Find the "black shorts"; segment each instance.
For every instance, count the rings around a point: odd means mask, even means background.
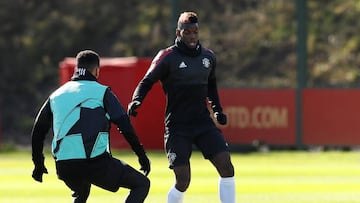
[[[173,169],[172,168],[176,166],[189,165],[190,163],[189,161],[191,156],[192,150],[194,145],[201,151],[205,159],[211,159],[215,155],[221,152],[229,151],[228,145],[223,136],[221,132],[215,125],[213,122],[203,123],[203,124],[187,126],[173,126],[165,128],[165,148],[167,155],[169,163],[169,168]]]
[[[128,182],[132,183],[127,176],[130,173],[136,174],[139,178],[147,178],[138,172],[130,166],[120,160],[114,158],[109,155],[102,155],[102,156],[93,160],[69,160],[56,162],[56,166],[58,178],[64,181],[69,188],[76,192],[78,190],[83,190],[88,186],[90,190],[90,185],[92,184],[109,191],[115,192],[121,187],[127,187]]]

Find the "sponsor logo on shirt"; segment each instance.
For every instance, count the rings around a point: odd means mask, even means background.
[[[182,61],[179,66],[179,68],[182,68],[180,69],[185,68],[188,66]]]

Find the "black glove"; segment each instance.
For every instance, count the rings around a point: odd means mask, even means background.
[[[140,108],[141,102],[139,101],[136,100],[132,101],[132,102],[128,104],[128,115],[130,115],[136,117],[137,115],[137,111],[135,111],[139,106]]]
[[[35,167],[32,173],[32,175],[33,179],[39,182],[42,182],[43,180],[42,176],[43,176],[44,173],[48,174],[48,172],[45,166],[42,164],[43,165],[41,165],[36,166],[35,164]]]
[[[220,125],[226,125],[227,121],[227,116],[221,112],[215,112],[214,115],[215,118]]]
[[[42,182],[42,177],[44,173],[48,174],[48,172],[44,164],[44,158],[43,154],[39,155],[37,155],[34,154],[32,155],[33,159],[32,159],[35,166],[33,171],[32,174],[33,179],[39,182]]]
[[[145,153],[141,153],[143,154],[138,155],[138,160],[141,166],[140,170],[142,170],[146,176],[149,174],[150,170],[150,160],[148,158]]]

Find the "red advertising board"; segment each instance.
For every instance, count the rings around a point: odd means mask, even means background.
[[[296,141],[295,114],[295,91],[292,89],[220,89],[219,92],[221,101],[224,111],[228,117],[228,123],[225,127],[219,126],[223,132],[227,140],[231,144],[250,144],[256,140],[269,144],[276,145],[294,145]]]
[[[303,143],[306,145],[359,145],[360,143],[360,99],[360,89],[331,89],[307,89],[303,90]]]
[[[294,90],[288,89],[219,89],[220,98],[224,110],[228,117],[228,124],[225,126],[219,126],[223,132],[229,144],[250,144],[256,140],[264,142],[268,144],[287,145],[291,145],[295,144],[295,102]],[[101,69],[99,81],[104,84],[110,86],[119,99],[125,109],[130,101],[133,92],[136,86],[146,72],[151,62],[151,59],[142,59],[132,57],[128,58],[101,58]],[[147,96],[138,112],[138,116],[131,119],[141,141],[147,149],[162,149],[163,145],[165,96],[158,82]],[[67,58],[60,63],[60,84],[63,84],[70,79],[73,73],[75,65],[75,58]],[[119,148],[129,148],[129,146],[113,125],[110,134],[112,141],[112,147]]]
[[[234,145],[246,145],[258,141],[271,145],[296,145],[296,97],[294,89],[225,89],[219,88],[220,99],[224,110],[228,117],[228,124],[224,126],[219,126],[228,142]],[[306,145],[360,145],[360,113],[360,90],[354,89],[304,89],[302,93],[302,129],[301,142]],[[140,58],[131,57],[127,58],[102,58],[99,81],[104,84],[110,86],[119,99],[125,110],[130,100],[136,86],[146,72],[151,62],[150,58]],[[160,83],[156,83],[138,111],[138,116],[131,119],[141,141],[147,149],[162,149],[163,145],[165,98]],[[60,65],[60,84],[64,83],[70,79],[74,70],[75,58],[66,58]],[[113,148],[129,148],[127,143],[113,125],[110,134]]]

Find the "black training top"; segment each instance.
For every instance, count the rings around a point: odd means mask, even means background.
[[[167,99],[166,116],[166,126],[172,126],[175,124],[187,124],[196,123],[209,120],[210,117],[206,102],[208,98],[214,112],[222,112],[219,100],[217,89],[215,73],[216,61],[215,55],[211,50],[203,48],[199,42],[196,49],[190,49],[180,40],[176,38],[175,44],[165,49],[159,51],[141,82],[138,85],[134,93],[132,100],[142,101],[154,83],[160,80]]]

